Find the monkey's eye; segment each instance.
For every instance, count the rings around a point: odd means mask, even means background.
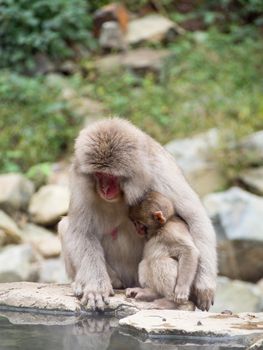
[[[147,235],[147,226],[142,223],[138,221],[133,221],[134,224],[137,232],[140,235]]]

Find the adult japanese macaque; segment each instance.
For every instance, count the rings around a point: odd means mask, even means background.
[[[103,309],[109,300],[109,296],[113,294],[113,288],[125,288],[138,286],[138,265],[141,260],[145,240],[138,235],[133,224],[128,218],[128,208],[142,199],[144,194],[150,190],[159,192],[171,200],[179,216],[183,218],[187,225],[200,255],[197,272],[193,286],[194,301],[200,310],[208,310],[213,301],[217,274],[215,233],[208,217],[198,197],[184,178],[174,159],[159,143],[127,121],[117,118],[113,118],[96,122],[80,132],[75,144],[75,155],[72,167],[71,180],[71,197],[68,217],[62,219],[59,228],[67,272],[74,281],[73,286],[75,295],[81,298],[81,303],[95,309]],[[167,268],[166,274],[171,273]]]
[[[139,233],[145,236],[147,241],[144,246],[143,259],[139,265],[138,275],[141,288],[130,288],[126,289],[126,296],[130,297],[134,297],[138,300],[152,301],[161,297],[165,297],[169,300],[179,303],[184,303],[188,300],[198,264],[199,253],[189,232],[187,224],[179,217],[177,216],[172,202],[160,193],[153,191],[149,191],[139,203],[131,207],[129,211],[129,215]]]

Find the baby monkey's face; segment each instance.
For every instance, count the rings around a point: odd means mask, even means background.
[[[157,210],[150,205],[152,204],[147,202],[143,202],[138,205],[131,207],[129,211],[129,216],[132,222],[134,223],[137,233],[142,236],[147,236],[145,237],[149,238],[154,234],[155,234],[158,229],[165,224],[166,220],[161,210]]]

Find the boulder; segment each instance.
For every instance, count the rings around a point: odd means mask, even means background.
[[[106,5],[97,10],[94,14],[93,21],[93,30],[95,37],[99,37],[104,23],[111,21],[113,21],[119,26],[121,31],[124,33],[127,31],[128,23],[128,13],[124,5],[119,3],[112,3],[107,5]]]
[[[109,21],[104,23],[103,22],[99,39],[99,44],[102,49],[107,50],[123,51],[126,47],[126,41],[125,41],[123,33],[118,23],[114,21]]]
[[[0,175],[0,209],[2,209],[6,212],[10,214],[18,210],[26,210],[30,199],[34,191],[34,187],[33,183],[28,180],[27,178],[20,174],[11,173],[9,174]]]
[[[247,164],[259,165],[263,165],[263,130],[256,132],[242,139],[237,145],[237,151],[241,153]]]
[[[60,260],[59,258],[55,259],[41,260],[40,265],[39,282],[46,283],[69,283],[69,279],[66,274],[64,263],[61,258]]]
[[[230,315],[228,314],[197,312],[192,313],[181,311],[174,312],[173,310],[144,310],[120,320],[119,323],[124,333],[128,332],[134,334],[139,334],[144,335],[144,338],[156,338],[162,336],[176,337],[178,340],[180,336],[184,336],[184,338],[193,340],[193,337],[207,337],[212,340],[215,337],[228,339],[229,343],[236,340],[236,345],[239,343],[236,338],[242,338],[243,342],[243,346],[249,344],[253,338],[257,338],[263,334],[262,327],[263,317],[263,313],[243,313]],[[233,347],[233,343],[230,347],[224,347],[227,349]],[[211,349],[211,343],[209,348]]]
[[[188,181],[200,196],[222,189],[225,184],[225,178],[221,173],[214,157],[214,150],[218,147],[219,139],[218,131],[215,129],[210,129],[209,131],[192,137],[173,141],[169,143],[165,146],[166,150],[172,154],[183,171]]]
[[[226,277],[218,277],[217,284],[217,288],[215,296],[215,302],[210,311],[213,312],[223,312],[224,310],[228,310],[234,313],[239,312],[256,312],[263,311],[263,293],[260,286],[250,283],[242,281],[236,280],[232,280]]]
[[[24,226],[22,231],[23,237],[23,241],[31,244],[35,248],[37,252],[45,258],[50,258],[59,256],[61,252],[61,244],[58,236],[44,228],[30,223],[29,223]]]
[[[4,283],[0,284],[0,306],[16,308],[20,308],[21,311],[28,309],[46,313],[67,314],[77,314],[81,315],[86,314],[92,314],[92,309],[88,306],[81,308],[78,299],[74,297],[71,286],[67,284],[49,284],[39,283],[21,282],[19,283]],[[116,290],[114,296],[110,298],[110,304],[105,306],[105,314],[112,315],[116,317],[123,317],[134,313],[144,309],[152,309],[156,308],[154,302],[145,302],[137,301],[134,299],[126,298],[124,292]],[[191,302],[181,306],[181,310],[193,310]]]
[[[63,186],[53,185],[47,185],[42,187],[32,196],[29,207],[29,212],[31,216],[33,222],[40,224],[47,225],[51,225],[56,223],[60,220],[61,216],[65,215],[68,210],[70,194],[68,188]]]
[[[112,54],[101,58],[96,61],[96,67],[98,71],[102,73],[109,72],[119,69],[121,67],[125,69],[129,70],[137,74],[142,75],[146,74],[150,72],[159,75],[165,65],[167,60],[172,57],[170,50],[159,50],[148,48],[137,48],[139,49],[130,50],[124,53],[120,54]]]
[[[21,231],[13,220],[6,213],[1,210],[0,211],[0,229],[2,233],[1,234],[1,242],[0,246],[6,244],[16,243],[20,243],[22,239],[21,232]]]
[[[219,260],[219,273],[234,279],[239,279],[254,282],[260,279],[263,275],[263,227],[262,223],[263,211],[263,198],[257,196],[247,192],[237,187],[233,187],[225,192],[210,194],[205,197],[203,202],[214,224],[217,233]]]
[[[65,162],[59,162],[51,165],[51,170],[47,180],[48,185],[49,184],[62,186],[69,187],[69,180],[70,164],[69,164]]]
[[[132,45],[147,41],[150,42],[158,42],[166,38],[170,31],[172,31],[176,28],[174,22],[163,16],[158,14],[149,14],[149,15],[129,21],[128,30],[126,37],[127,42]]]
[[[263,166],[261,167],[248,169],[241,172],[239,176],[239,179],[242,184],[250,191],[258,195],[259,195],[263,196]]]
[[[38,268],[37,264],[38,258],[34,252],[32,247],[28,244],[23,244],[16,246],[10,245],[4,248],[0,249],[0,282],[5,282],[26,281],[36,281],[38,278]]]

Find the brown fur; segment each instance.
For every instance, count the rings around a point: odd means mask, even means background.
[[[107,268],[107,264],[115,272],[118,280],[124,287],[135,287],[138,283],[137,269],[142,257],[144,242],[136,233],[133,225],[128,217],[128,207],[137,203],[143,197],[144,193],[151,189],[161,193],[171,200],[178,214],[186,221],[195,244],[201,254],[194,285],[197,306],[202,309],[209,309],[214,294],[216,277],[216,256],[214,231],[205,211],[197,196],[186,181],[171,155],[150,137],[128,122],[117,118],[98,121],[82,131],[76,141],[75,150],[75,157],[72,168],[71,179],[71,197],[68,218],[64,218],[59,226],[59,230],[62,238],[63,252],[68,273],[74,280],[74,290],[76,295],[82,295],[82,303],[88,303],[91,307],[103,309],[104,304],[108,302],[108,296],[113,293],[112,285]],[[98,195],[94,175],[97,171],[117,176],[122,195],[114,201],[106,201]],[[115,240],[109,233],[116,228],[119,232]],[[167,275],[170,271],[168,267],[163,273]]]
[[[138,222],[146,227],[147,231],[147,241],[144,248],[143,259],[139,266],[139,280],[141,287],[145,288],[146,293],[142,290],[137,293],[135,298],[146,301],[151,299],[153,295],[164,296],[168,299],[180,303],[187,301],[190,293],[190,289],[194,279],[197,268],[199,253],[195,246],[186,224],[183,220],[175,216],[175,212],[172,202],[167,198],[158,192],[150,191],[139,204],[130,208],[130,216],[133,221]],[[132,293],[133,289],[128,289],[128,295]],[[152,295],[149,290],[153,291]]]

